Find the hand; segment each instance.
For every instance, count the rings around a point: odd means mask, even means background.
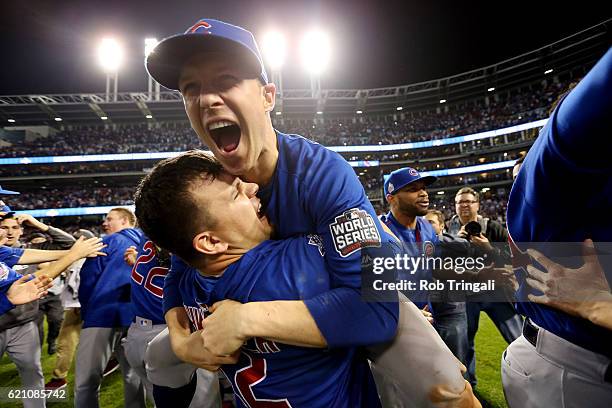
[[[25,304],[38,299],[47,294],[47,290],[52,286],[52,280],[45,275],[34,277],[30,273],[13,282],[9,288],[6,294],[7,297],[10,302],[15,305]]]
[[[224,364],[235,364],[238,360],[240,354],[240,350],[229,356],[215,356],[206,348],[202,334],[204,330],[198,330],[186,336],[174,337],[175,341],[172,346],[175,353],[181,360],[198,367],[203,368],[209,371],[216,371]]]
[[[7,241],[8,240],[7,237],[6,230],[1,228],[0,229],[0,246],[4,245]],[[2,214],[1,212],[0,215]]]
[[[476,280],[479,282],[485,282],[489,280],[495,280],[496,285],[509,288],[514,291],[518,290],[519,286],[518,282],[514,273],[511,265],[504,265],[504,267],[494,267],[494,263],[490,263],[492,264],[486,266],[479,271],[476,276]]]
[[[610,293],[610,288],[598,259],[596,251],[592,240],[588,239],[583,242],[583,255],[584,265],[576,269],[567,268],[554,262],[536,250],[527,249],[529,256],[545,268],[547,273],[543,272],[531,265],[527,265],[527,277],[526,282],[533,288],[543,293],[540,297],[529,293],[528,299],[534,302],[544,304],[563,311],[569,314],[593,320],[592,312],[594,304],[603,301],[609,301],[612,297]]]
[[[481,408],[482,406],[474,394],[469,382],[465,381],[465,387],[462,393],[458,394],[449,390],[443,385],[436,385],[431,391],[429,395],[430,400],[437,408]]]
[[[136,263],[136,259],[138,251],[137,250],[135,246],[131,246],[126,249],[126,250],[124,254],[124,260],[128,265],[132,266]]]
[[[481,233],[477,235],[473,235],[469,237],[470,242],[484,251],[489,252],[493,250],[493,247],[487,237],[482,233]]]
[[[465,225],[462,225],[460,228],[460,229],[457,234],[457,236],[464,239],[469,240],[469,235],[465,229]]]
[[[434,322],[433,316],[431,312],[429,310],[429,305],[425,305],[425,306],[422,310],[421,308],[421,312],[430,324],[433,324]]]
[[[73,255],[78,259],[89,257],[106,256],[107,254],[100,251],[107,246],[102,243],[102,239],[95,237],[87,239],[84,239],[84,237],[80,237],[70,249],[69,253]]]
[[[32,215],[23,213],[21,214],[14,215],[17,222],[21,225],[25,224],[43,231],[47,231],[49,228],[47,225],[34,218]]]
[[[241,313],[244,304],[231,300],[224,300],[219,302],[214,303],[210,309],[211,314],[203,320],[203,328],[201,336],[206,349],[210,351],[215,356],[228,356],[232,355],[242,347],[247,338],[242,335],[241,330],[241,324],[244,318]]]

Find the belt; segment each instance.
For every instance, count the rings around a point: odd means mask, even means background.
[[[537,337],[539,330],[539,328],[532,323],[531,322],[529,318],[525,318],[522,331],[523,336],[535,347],[536,347],[537,341]]]
[[[537,339],[540,328],[536,326],[531,322],[529,318],[525,318],[523,326],[522,333],[526,340],[530,343],[535,347],[537,346]],[[607,367],[607,368],[604,374],[604,381],[612,384],[612,362]]]

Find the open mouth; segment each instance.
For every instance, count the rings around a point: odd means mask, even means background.
[[[212,122],[208,127],[209,131],[218,148],[225,153],[229,153],[237,149],[240,142],[241,130],[237,124],[227,121]]]

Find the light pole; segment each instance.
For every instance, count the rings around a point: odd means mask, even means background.
[[[283,87],[281,70],[285,60],[286,52],[286,41],[284,36],[280,32],[274,31],[269,31],[263,38],[263,52],[266,62],[271,69],[272,77],[272,81],[276,86],[277,91],[276,108],[277,112],[282,112],[283,102]]]
[[[328,66],[331,55],[331,48],[329,38],[326,33],[318,30],[312,30],[304,35],[301,45],[302,61],[310,76],[312,98],[321,98],[321,86],[320,79],[321,75]]]
[[[100,44],[98,52],[99,61],[106,75],[106,91],[105,98],[106,102],[117,101],[118,85],[118,70],[123,58],[123,51],[119,43],[115,39],[109,38],[104,38]],[[111,86],[112,88],[112,95],[111,92]]]
[[[154,95],[156,101],[160,100],[160,84],[154,81],[152,77],[148,74],[148,95],[150,100],[152,100]],[[146,38],[145,41],[145,51],[144,49],[145,59],[150,54],[158,43],[158,40],[155,38]],[[153,88],[155,88],[155,93],[153,96]]]

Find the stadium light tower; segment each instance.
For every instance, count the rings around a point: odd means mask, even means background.
[[[153,87],[155,87],[155,100],[160,100],[160,84],[155,81],[155,85],[152,77],[148,74],[148,95],[151,100],[153,96]],[[145,42],[145,47],[144,51],[145,59],[150,54],[158,43],[158,40],[155,38],[147,38],[143,41]]]
[[[328,66],[331,54],[331,48],[329,38],[326,33],[319,30],[312,30],[304,35],[301,45],[302,59],[303,64],[310,74],[311,80],[311,92],[313,98],[319,98],[321,89],[320,81],[320,77],[323,72]]]
[[[111,79],[113,82],[113,101],[117,101],[118,75],[118,71],[123,59],[123,51],[119,43],[115,39],[109,38],[104,38],[99,45],[98,52],[99,61],[106,75],[106,102],[110,101],[111,91]]]
[[[262,43],[264,58],[271,70],[272,74],[272,81],[277,87],[278,93],[282,96],[282,77],[281,70],[285,60],[286,54],[286,40],[282,33],[275,31],[270,31],[264,35]]]

